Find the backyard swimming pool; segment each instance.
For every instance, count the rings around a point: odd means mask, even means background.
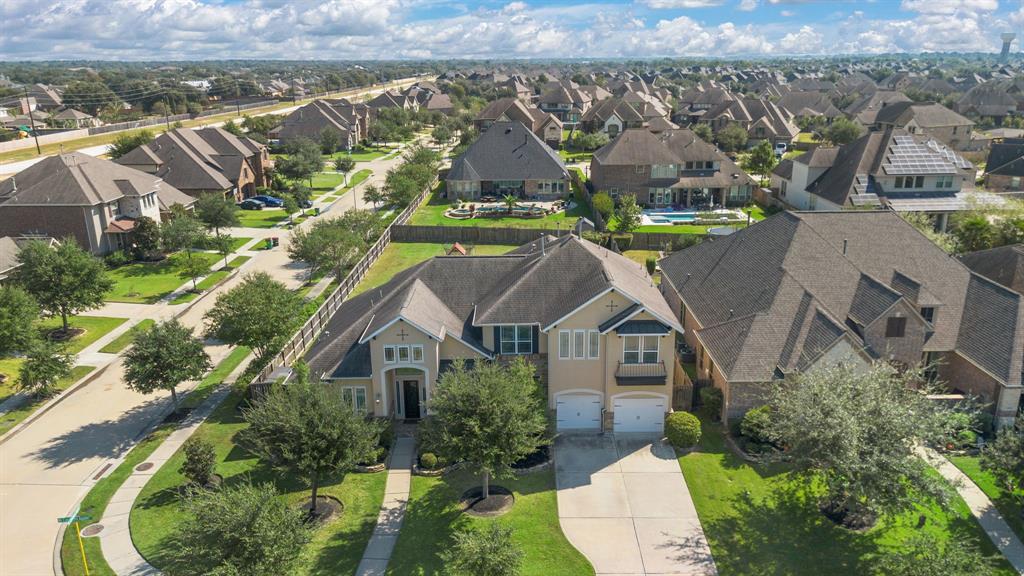
[[[694,223],[699,220],[703,223],[723,223],[746,219],[746,215],[740,211],[728,209],[717,209],[712,212],[704,211],[699,212],[694,210],[677,211],[661,209],[663,210],[644,210],[642,216],[642,225],[668,225]],[[709,218],[712,213],[713,217]]]

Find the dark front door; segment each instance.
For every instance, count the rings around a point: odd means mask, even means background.
[[[416,419],[420,418],[420,410],[418,384],[418,380],[405,380],[403,383],[404,409],[405,419]]]

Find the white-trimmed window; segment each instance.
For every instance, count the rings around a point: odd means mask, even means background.
[[[590,330],[588,333],[588,357],[591,359],[598,359],[600,356],[600,333],[596,330]]]
[[[507,354],[528,354],[532,353],[533,347],[533,333],[532,326],[528,325],[506,325],[499,328],[499,353],[504,355]]]
[[[628,335],[623,337],[624,339],[623,364],[650,364],[657,363],[660,357],[659,346],[659,337],[654,335]]]
[[[569,330],[560,330],[558,336],[559,337],[558,344],[558,353],[559,359],[569,359],[571,355],[570,349],[571,347],[571,338]]]
[[[586,359],[585,341],[586,335],[586,330],[574,330],[574,341],[573,345],[574,359]]]
[[[410,351],[408,346],[397,346],[397,356],[399,362],[410,362]]]
[[[937,177],[936,188],[941,189],[951,189],[953,186],[953,175],[941,175]]]
[[[394,363],[396,358],[395,348],[392,346],[384,346],[384,363]]]
[[[385,363],[395,363],[396,361],[402,363],[415,362],[419,363],[423,362],[423,345],[386,345],[384,348],[384,359]]]
[[[367,391],[365,386],[344,386],[342,389],[342,397],[344,402],[350,406],[356,412],[367,412]]]
[[[423,362],[423,345],[415,345],[411,347],[412,362]]]

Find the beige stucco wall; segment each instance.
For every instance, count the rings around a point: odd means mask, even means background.
[[[375,407],[377,393],[381,393],[380,412],[375,415],[391,415],[395,409],[394,368],[419,368],[426,372],[426,384],[429,400],[429,391],[437,377],[439,356],[438,355],[439,343],[409,323],[399,320],[384,330],[370,341],[371,361],[373,371]],[[410,351],[410,362],[398,362],[396,357],[396,362],[389,364],[384,363],[384,345],[422,345],[424,350],[423,362],[413,362]],[[406,335],[404,339],[398,334],[403,331]],[[386,383],[386,387],[382,390],[382,383]]]

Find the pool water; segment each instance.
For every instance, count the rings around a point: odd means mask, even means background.
[[[670,212],[668,213],[664,213],[650,214],[648,215],[651,221],[656,223],[665,222],[693,222],[696,218],[696,213]]]

